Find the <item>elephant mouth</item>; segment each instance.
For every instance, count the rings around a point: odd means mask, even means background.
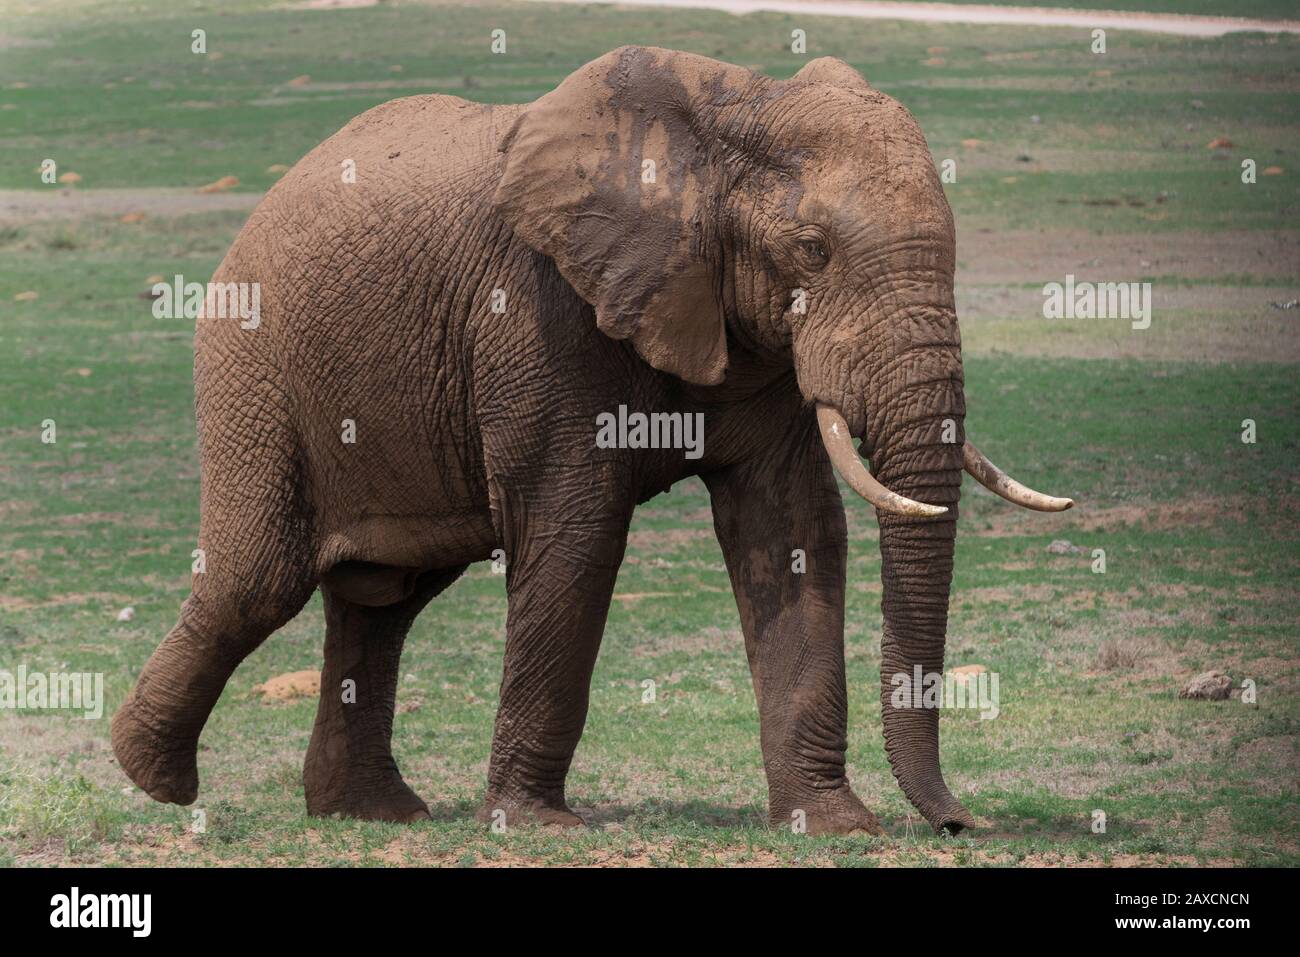
[[[916,517],[936,517],[946,513],[948,508],[917,502],[890,490],[872,476],[855,447],[848,422],[838,410],[826,403],[816,403],[816,413],[822,439],[835,470],[853,490],[881,511]],[[1071,499],[1046,495],[1029,488],[1009,476],[990,461],[971,442],[966,441],[963,448],[963,469],[987,489],[1014,504],[1036,511],[1057,512],[1071,508],[1074,503]]]

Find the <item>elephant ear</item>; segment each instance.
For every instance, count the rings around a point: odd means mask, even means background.
[[[834,57],[827,56],[815,59],[806,64],[792,79],[796,81],[825,83],[848,90],[868,91],[872,89],[866,79],[856,70],[846,62]]]
[[[562,275],[594,309],[600,330],[616,339],[628,339],[650,365],[696,384],[722,382],[728,360],[719,264],[711,249],[712,215],[718,177],[703,111],[709,103],[734,102],[754,74],[706,58],[653,48],[624,47],[591,62],[528,107],[503,139],[504,170],[493,199],[499,212],[522,242],[553,259]]]

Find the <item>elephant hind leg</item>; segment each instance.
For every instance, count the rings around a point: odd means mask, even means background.
[[[112,719],[112,741],[117,760],[130,779],[156,801],[186,805],[194,801],[198,793],[197,750],[199,735],[233,671],[266,637],[297,614],[315,587],[310,581],[282,585],[274,598],[263,592],[213,596],[210,590],[195,590],[182,606],[180,619],[148,661],[136,685]]]
[[[136,685],[112,719],[112,743],[119,763],[130,779],[157,801],[187,805],[196,799],[198,786],[196,757],[199,735],[227,682],[239,664],[269,636],[299,613],[317,585],[311,557],[315,547],[308,511],[288,437],[281,432],[267,436],[250,427],[221,429],[214,427],[204,431],[203,506],[199,541],[203,565],[195,570],[192,592],[183,604],[179,620],[147,662]],[[258,473],[231,467],[230,463],[254,463]]]
[[[376,606],[377,598],[409,570],[394,570],[393,582],[376,566],[360,572],[354,566],[326,574],[323,586],[327,626],[319,708],[304,767],[304,783],[309,814],[317,816],[336,814],[361,819],[406,822],[429,819],[427,805],[404,783],[390,749],[401,651],[411,623],[428,602],[457,579],[465,567],[424,572],[402,589],[406,593],[391,604]]]

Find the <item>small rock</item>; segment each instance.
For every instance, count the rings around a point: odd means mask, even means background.
[[[117,613],[116,620],[119,622],[127,622],[133,620],[135,613],[133,606],[126,606]]]
[[[290,167],[284,164],[277,163],[266,168],[266,172],[270,174],[282,174],[288,171]]]
[[[1080,546],[1073,545],[1069,540],[1053,540],[1047,547],[1047,551],[1052,554],[1076,554],[1083,553],[1087,550]]]
[[[1178,697],[1184,699],[1225,700],[1229,698],[1232,687],[1232,681],[1230,677],[1221,671],[1213,670],[1198,675],[1190,680],[1179,692]]]
[[[240,184],[239,181],[235,176],[224,176],[218,180],[200,187],[197,192],[206,194],[222,192]]]
[[[950,669],[950,673],[953,677],[954,682],[963,686],[974,681],[977,675],[987,672],[986,666],[975,664],[973,665],[965,665]]]
[[[1215,150],[1222,149],[1229,149],[1233,148],[1235,144],[1229,139],[1225,137],[1218,137],[1207,143],[1207,149]]]
[[[302,87],[310,83],[310,75],[301,75],[287,81],[286,85],[292,87]]]

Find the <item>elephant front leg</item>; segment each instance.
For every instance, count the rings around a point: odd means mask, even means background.
[[[608,515],[529,520],[518,504],[506,506],[505,531],[508,603],[507,636],[499,707],[493,736],[487,793],[478,819],[511,826],[519,822],[577,826],[583,823],[565,803],[565,779],[585,724],[591,677],[625,543],[630,512]]]
[[[711,494],[715,525],[737,601],[760,717],[762,750],[769,789],[770,822],[775,827],[806,829],[806,833],[883,833],[878,822],[851,790],[846,776],[847,706],[843,638],[847,536],[844,514],[834,477],[810,415],[800,417],[787,437],[761,458],[704,476]]]

